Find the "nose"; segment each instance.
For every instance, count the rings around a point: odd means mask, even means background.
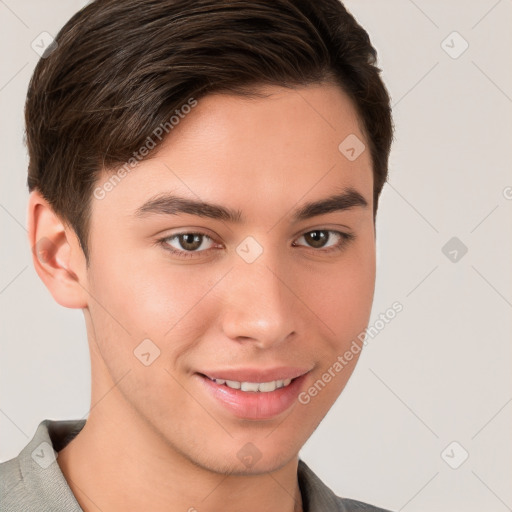
[[[282,266],[277,266],[273,258],[272,265],[269,258],[261,257],[257,261],[249,264],[244,261],[237,261],[229,276],[229,282],[225,284],[222,300],[223,308],[221,315],[222,329],[224,334],[232,340],[250,342],[260,348],[268,348],[286,340],[300,329],[299,322],[304,313],[300,308],[301,303],[293,293],[293,284],[287,272],[282,270]]]

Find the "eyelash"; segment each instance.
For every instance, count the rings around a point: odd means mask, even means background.
[[[183,235],[198,235],[214,241],[210,236],[205,233],[193,231],[184,231],[157,240],[157,244],[161,245],[165,250],[176,256],[183,258],[192,258],[196,254],[206,253],[214,248],[198,251],[177,250],[168,244],[168,240],[177,239]],[[346,233],[335,230],[325,229],[316,229],[303,233],[300,237],[316,232],[333,233],[341,238],[340,242],[333,246],[331,246],[326,249],[321,248],[317,249],[309,247],[313,252],[326,254],[343,250],[348,243],[355,239],[355,235],[352,233]]]

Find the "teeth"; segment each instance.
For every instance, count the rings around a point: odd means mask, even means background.
[[[246,382],[242,382],[220,379],[211,379],[215,382],[220,385],[225,385],[228,387],[235,389],[240,389],[245,392],[271,392],[277,389],[288,386],[291,383],[292,379],[288,379],[259,383]]]
[[[275,382],[267,382],[265,383],[260,383],[258,386],[259,391],[264,392],[270,392],[275,390],[276,388]]]
[[[227,386],[234,389],[240,389],[241,387],[241,383],[236,381],[234,381],[226,380],[225,382],[226,386]]]
[[[257,383],[242,382],[241,385],[241,390],[244,391],[248,391],[255,392],[259,391],[259,384]]]

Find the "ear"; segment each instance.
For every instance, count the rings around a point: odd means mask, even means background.
[[[62,222],[38,190],[34,190],[29,197],[27,219],[29,243],[32,248],[34,266],[37,273],[48,289],[57,303],[67,308],[87,308],[87,266],[84,254],[74,230]]]

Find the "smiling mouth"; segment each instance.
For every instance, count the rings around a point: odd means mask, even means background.
[[[267,393],[275,391],[275,390],[289,386],[294,379],[282,379],[265,382],[242,382],[231,380],[211,378],[205,375],[203,376],[219,385],[223,385],[229,388],[244,391],[242,392],[263,393]]]
[[[262,369],[248,368],[211,370],[206,373],[196,373],[208,394],[228,412],[238,418],[254,420],[267,420],[278,416],[293,406],[297,401],[297,397],[301,390],[310,371],[303,368],[281,367]]]

